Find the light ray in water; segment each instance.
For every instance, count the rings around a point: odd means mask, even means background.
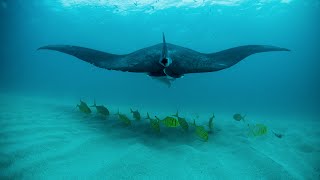
[[[115,6],[122,10],[129,11],[138,11],[136,10],[146,11],[150,10],[150,8],[159,10],[164,9],[175,7],[195,8],[200,7],[212,5],[232,6],[236,6],[248,3],[248,1],[244,0],[201,0],[196,1],[194,0],[185,0],[181,1],[175,0],[139,0],[135,1],[129,0],[124,0],[120,1],[116,0],[59,0],[62,5],[66,7],[75,6],[97,6],[114,8]],[[276,3],[280,3],[289,4],[293,0],[265,0],[261,1],[254,2],[259,4]]]

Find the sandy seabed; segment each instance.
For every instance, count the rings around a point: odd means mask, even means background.
[[[94,112],[90,115],[81,114],[75,107],[76,102],[72,101],[8,94],[1,94],[0,111],[0,179],[59,179],[63,178],[82,179],[234,179],[320,179],[320,121],[314,121],[305,117],[285,118],[276,116],[270,121],[261,121],[269,127],[268,135],[260,137],[247,137],[246,126],[242,123],[234,121],[231,114],[216,113],[216,118],[214,122],[214,133],[210,135],[208,142],[203,142],[196,137],[192,129],[187,133],[179,129],[162,129],[158,136],[151,131],[148,121],[143,119],[139,122],[132,122],[132,127],[124,127],[113,114],[105,120],[98,116]],[[285,134],[281,139],[274,136],[272,130]],[[199,114],[200,118],[205,117],[204,124],[211,114],[207,114]],[[121,110],[128,109],[127,115],[132,118],[129,112],[130,107],[122,106]],[[114,114],[118,107],[108,106]],[[148,109],[144,109],[142,115],[146,113]],[[250,119],[255,119],[251,115]]]

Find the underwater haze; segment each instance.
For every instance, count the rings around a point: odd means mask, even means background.
[[[259,0],[255,1],[241,0],[119,0],[0,0],[0,44],[0,179],[60,179],[64,178],[129,179],[320,179],[320,173],[320,80],[320,0]],[[291,50],[258,53],[247,57],[229,68],[214,72],[187,74],[174,80],[170,86],[144,73],[125,72],[103,69],[63,53],[37,49],[49,45],[71,45],[89,48],[113,54],[126,54],[163,42],[162,32],[167,42],[203,53],[212,53],[243,45],[270,45]],[[110,115],[99,113],[98,106],[92,106],[95,102],[109,109]],[[86,102],[91,112],[85,111],[79,101]],[[184,117],[188,126],[187,131],[179,117]],[[130,109],[141,113],[140,121]],[[167,116],[174,120],[166,121]],[[179,116],[173,116],[178,111]],[[147,118],[149,112],[151,119]]]

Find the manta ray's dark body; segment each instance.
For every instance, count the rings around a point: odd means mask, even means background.
[[[163,43],[141,49],[125,55],[118,55],[82,47],[66,45],[51,45],[42,47],[38,49],[45,49],[59,51],[76,57],[84,61],[92,64],[98,67],[110,70],[114,70],[139,73],[146,73],[150,76],[154,77],[163,78],[167,80],[179,78],[186,74],[193,73],[213,72],[228,68],[234,65],[243,59],[253,54],[262,52],[277,51],[290,51],[287,49],[273,46],[259,45],[251,45],[241,46],[214,53],[202,53],[183,47],[168,43],[166,43],[164,35],[163,36]]]

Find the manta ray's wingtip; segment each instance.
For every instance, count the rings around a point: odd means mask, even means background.
[[[290,49],[284,48],[278,48],[278,51],[292,51]]]
[[[42,50],[47,49],[47,50],[53,47],[49,45],[45,46],[42,46],[36,49],[38,50]]]
[[[289,49],[280,47],[272,46],[266,46],[265,45],[266,49],[270,49],[271,51],[271,49],[277,51],[292,51]]]
[[[46,49],[45,46],[43,46],[38,48],[35,50],[39,50]]]

